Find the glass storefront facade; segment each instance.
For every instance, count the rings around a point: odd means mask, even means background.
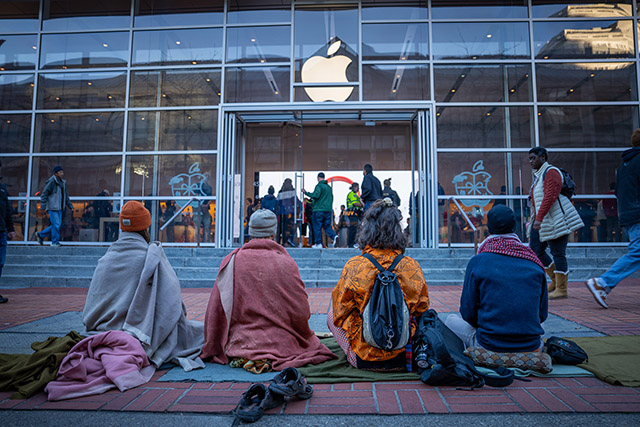
[[[413,240],[416,245],[471,244],[469,228],[446,200],[455,196],[473,221],[485,233],[486,213],[494,203],[509,203],[519,216],[519,232],[524,238],[531,173],[526,157],[529,149],[540,144],[550,150],[550,161],[571,173],[578,187],[574,202],[587,227],[570,237],[573,244],[615,245],[626,240],[615,219],[614,175],[633,130],[640,127],[638,24],[640,14],[637,1],[423,1],[171,0],[115,0],[100,3],[74,0],[9,0],[0,2],[0,158],[3,178],[13,201],[18,242],[33,242],[32,234],[49,224],[37,201],[54,165],[62,165],[75,209],[66,213],[61,240],[89,244],[112,241],[117,237],[117,212],[126,200],[142,200],[152,213],[153,237],[168,243],[193,244],[199,231],[204,245],[228,246],[241,243],[246,198],[264,197],[272,181],[277,194],[283,179],[290,177],[298,194],[306,175],[321,171],[350,180],[360,180],[362,165],[370,163],[381,180],[393,176],[393,186],[403,197],[403,214],[415,224],[420,211],[430,213],[422,222],[430,238]],[[193,196],[204,202],[189,206],[173,225],[160,232],[160,227]],[[425,139],[417,137],[414,122],[417,111],[425,114]],[[344,190],[334,185],[336,222]],[[226,121],[236,105],[241,107],[231,126]],[[231,239],[217,239],[222,226]],[[307,191],[316,181],[307,177]]]

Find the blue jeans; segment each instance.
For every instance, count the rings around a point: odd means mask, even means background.
[[[333,230],[331,222],[332,222],[332,212],[328,211],[314,211],[313,214],[313,218],[314,244],[322,244],[322,235],[321,231],[323,228],[328,238],[329,238],[333,241],[336,235],[336,234]]]
[[[60,239],[60,230],[62,222],[62,210],[48,210],[49,217],[51,225],[38,234],[43,238],[50,236],[52,244],[58,244]]]
[[[369,208],[369,207],[375,203],[375,199],[374,201],[370,201],[364,202],[364,212],[366,212]]]
[[[7,231],[0,232],[0,278],[2,275],[2,270],[6,260],[7,242],[7,233]]]
[[[627,228],[627,230],[630,242],[628,246],[628,252],[616,261],[612,267],[599,278],[604,281],[608,287],[613,288],[622,280],[640,268],[640,221]]]
[[[547,247],[549,247],[555,266],[555,271],[566,273],[568,272],[568,265],[566,257],[566,249],[568,242],[568,234],[549,241],[541,242],[539,238],[539,230],[534,230],[531,224],[530,241],[530,247],[536,254],[545,267],[551,266],[552,260],[546,252]]]

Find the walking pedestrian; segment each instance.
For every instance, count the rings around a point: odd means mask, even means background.
[[[362,192],[361,195],[361,199],[364,204],[364,208],[365,212],[376,200],[382,199],[382,187],[380,182],[378,178],[373,175],[373,169],[370,164],[366,164],[363,169],[363,174],[364,176],[361,187]]]
[[[15,235],[11,211],[11,205],[8,199],[8,193],[4,184],[0,183],[0,278],[2,275],[2,270],[6,259],[7,241],[13,239]],[[8,302],[8,299],[0,295],[0,303],[4,303]],[[2,178],[2,165],[0,162],[0,181]]]
[[[600,277],[589,279],[585,284],[598,304],[604,308],[608,308],[606,301],[607,296],[619,282],[640,268],[640,133],[640,129],[636,129],[633,133],[631,139],[632,148],[623,152],[622,158],[623,162],[617,171],[617,180],[615,190],[620,226],[626,228],[629,238],[628,252],[616,261],[612,267]]]
[[[69,198],[65,180],[63,179],[64,175],[64,171],[62,167],[58,165],[53,168],[53,174],[47,181],[41,195],[41,202],[42,208],[48,212],[50,221],[50,226],[40,232],[36,232],[36,236],[39,243],[43,245],[43,239],[50,236],[51,238],[52,246],[60,247],[60,231],[62,223],[63,213],[66,206],[73,211],[73,206]]]
[[[548,151],[543,147],[533,147],[529,152],[528,161],[534,172],[534,177],[529,196],[533,206],[530,233],[530,246],[542,262],[548,275],[551,277],[552,281],[549,287],[549,299],[564,298],[568,297],[567,288],[569,270],[566,255],[566,249],[570,233],[584,226],[584,225],[570,199],[562,194],[563,176],[559,169],[548,163]],[[545,251],[549,246],[553,261]]]
[[[336,247],[338,236],[334,231],[332,225],[333,221],[332,216],[333,195],[332,190],[325,179],[325,174],[321,171],[316,178],[318,182],[312,194],[302,189],[303,194],[309,197],[313,200],[313,241],[314,239],[312,248],[322,248],[322,229],[324,229],[326,235],[332,242],[332,247]]]

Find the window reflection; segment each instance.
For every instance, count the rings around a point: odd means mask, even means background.
[[[512,22],[495,23],[436,23],[432,24],[433,32],[433,54],[436,59],[480,59],[529,58],[529,35],[527,23]]]
[[[110,0],[105,2],[101,2],[81,0],[44,0],[43,15],[43,30],[49,31],[56,30],[61,31],[89,29],[129,27],[131,6],[130,0]]]
[[[225,102],[287,102],[289,99],[289,66],[282,66],[278,67],[266,67],[226,68],[225,94]]]
[[[215,105],[219,103],[220,97],[221,74],[220,70],[166,70],[164,71],[138,71],[132,73],[130,92],[130,106],[137,107],[175,106],[198,105]]]
[[[0,110],[23,110],[32,109],[34,74],[0,74]]]
[[[2,179],[0,182],[5,185],[9,196],[14,196],[26,195],[27,187],[28,163],[28,158],[26,157],[0,157],[0,161],[2,165]]]
[[[568,148],[591,147],[629,147],[629,137],[635,128],[640,127],[638,120],[638,109],[634,106],[545,106],[538,108],[538,119],[541,144],[547,147],[564,147]]]
[[[228,15],[227,19],[229,24],[237,24],[267,22],[289,22],[291,19],[291,0],[262,0],[258,2],[254,0],[230,0],[228,3]]]
[[[56,69],[102,67],[126,66],[128,59],[128,48],[129,32],[110,32],[108,33],[48,34],[42,36],[42,47],[40,67],[44,69]]]
[[[94,113],[59,113],[37,114],[36,119],[36,124],[34,148],[34,152],[76,152],[99,151],[122,151],[124,112],[96,112]]]
[[[635,67],[633,63],[613,62],[605,63],[560,63],[538,64],[536,68],[536,77],[538,81],[538,101],[626,101],[637,100],[636,79]]]
[[[621,58],[632,57],[634,53],[633,26],[631,21],[562,21],[558,22],[533,22],[535,56],[539,59],[570,58]]]
[[[363,24],[362,29],[363,45],[362,60],[422,60],[428,58],[428,27],[426,23],[414,23],[410,24]]]
[[[436,101],[444,102],[526,102],[531,100],[530,73],[530,68],[528,64],[499,65],[494,63],[484,65],[435,65],[434,70],[434,80]]]
[[[157,150],[215,150],[217,146],[217,110],[179,110],[181,111],[130,112],[128,127],[128,149],[148,151]]]
[[[37,44],[37,35],[24,35],[8,36],[0,35],[0,71],[13,70],[34,69],[36,64]]]
[[[159,230],[166,222],[170,220],[173,216],[189,200],[175,199],[167,200],[146,200],[143,202],[152,215],[152,232],[155,232],[156,239],[162,242],[175,243],[194,243],[198,241],[202,243],[210,243],[215,241],[215,214],[216,204],[215,200],[209,200],[202,204],[198,204],[194,203],[186,207],[182,213],[178,216],[163,230]],[[196,232],[200,232],[197,238]]]
[[[472,1],[432,0],[431,4],[432,8],[432,19],[486,19],[497,18],[501,19],[512,18],[526,18],[528,14],[527,9],[527,0],[522,0],[500,1],[488,0]]]
[[[37,108],[48,109],[81,108],[111,108],[124,107],[126,72],[116,73],[60,73],[40,74],[39,79]]]
[[[5,0],[0,3],[0,28],[5,32],[13,32],[38,31],[39,27],[38,23],[39,11],[39,0]]]
[[[171,65],[190,64],[194,65],[201,64],[220,63],[222,58],[222,29],[218,28],[211,29],[174,30],[160,31],[139,31],[134,33],[133,46],[133,65]]]
[[[227,33],[227,53],[226,62],[245,63],[257,62],[260,63],[284,61],[289,61],[291,51],[290,44],[291,30],[289,26],[277,26],[273,27],[236,27],[228,28]]]
[[[626,17],[632,15],[632,11],[631,0],[601,0],[591,1],[587,0],[569,1],[532,0],[532,9],[534,18],[556,17]]]
[[[436,109],[438,147],[443,148],[465,147],[476,148],[495,148],[514,147],[523,148],[532,146],[533,136],[533,122],[532,109],[528,107],[500,107],[496,106],[472,107],[447,107],[441,106]],[[439,164],[439,168],[444,167]]]
[[[401,0],[397,1],[381,0],[362,0],[362,20],[406,20],[427,19],[427,0]]]
[[[363,65],[363,100],[420,100],[429,99],[429,74],[427,65],[417,64],[399,64],[395,65]]]
[[[183,155],[127,156],[127,163],[125,179],[125,196],[151,196],[196,197],[201,196],[201,183],[209,173],[208,182],[212,189],[212,195],[215,195],[216,155],[212,154],[203,155],[199,154],[185,154]]]
[[[134,21],[134,25],[138,27],[155,27],[205,25],[223,24],[223,16],[224,0],[136,0],[136,7]]]
[[[7,114],[5,115],[0,115],[0,152],[8,153],[11,152],[29,152],[29,141],[31,122],[31,114]]]
[[[588,194],[607,194],[609,191],[609,184],[615,181],[616,172],[622,161],[622,152],[562,152],[550,150],[549,155],[549,162],[570,172],[577,186],[576,194],[581,196]],[[625,140],[629,146],[629,133]]]
[[[16,234],[13,241],[23,241],[24,237],[25,217],[27,202],[26,200],[10,200],[11,214],[14,227],[14,231]]]

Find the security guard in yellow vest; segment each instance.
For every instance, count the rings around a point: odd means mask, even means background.
[[[363,210],[363,204],[358,194],[359,190],[359,183],[353,183],[347,196],[347,207],[345,215],[348,225],[348,247],[354,247],[356,234],[358,229]]]

